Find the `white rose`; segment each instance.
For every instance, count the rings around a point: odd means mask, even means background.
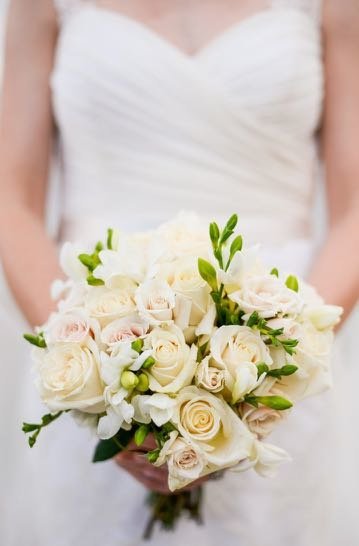
[[[81,347],[77,344],[69,343],[56,345],[48,350],[42,350],[39,354],[38,370],[39,376],[37,381],[42,400],[53,411],[75,409],[90,413],[97,413],[104,410],[103,393],[104,388],[99,375],[99,357],[96,343],[89,337],[86,346]]]
[[[224,382],[225,378],[224,374],[224,370],[215,367],[210,365],[210,356],[206,356],[201,362],[198,366],[196,372],[196,383],[198,387],[203,388],[213,393],[220,392],[224,387]]]
[[[159,427],[170,421],[173,415],[176,404],[175,400],[167,395],[162,393],[157,393],[150,395],[137,395],[132,398],[131,402],[134,408],[134,419],[138,422],[148,424],[152,421]]]
[[[168,470],[168,485],[170,490],[173,491],[190,483],[202,476],[206,473],[206,460],[205,455],[198,447],[179,436],[177,431],[172,431],[169,438],[165,443],[162,449],[159,457],[155,463],[156,466],[160,466],[167,462]]]
[[[133,298],[133,294],[131,290],[115,288],[111,290],[104,287],[95,287],[89,293],[86,299],[86,309],[90,316],[95,318],[100,322],[101,326],[104,326],[113,320],[133,313],[135,309],[135,304]]]
[[[146,337],[144,348],[150,351],[155,362],[147,372],[149,379],[149,387],[152,391],[166,393],[175,393],[183,387],[190,384],[194,376],[196,369],[196,365],[197,349],[194,345],[190,348],[186,343],[182,332],[176,325],[172,325],[166,328],[156,328]]]
[[[152,325],[159,325],[162,323],[167,323],[172,322],[174,310],[176,303],[174,291],[170,287],[167,282],[155,279],[146,281],[137,288],[135,295],[135,299],[140,315]]]
[[[190,254],[205,257],[208,253],[209,248],[208,231],[207,223],[202,221],[197,215],[189,213],[181,213],[173,220],[163,224],[156,230],[155,237],[158,246],[162,248],[162,261],[167,261],[176,257]]]
[[[172,420],[183,438],[205,452],[208,462],[212,467],[222,468],[236,464],[249,456],[252,450],[253,436],[227,403],[223,399],[195,386],[190,386],[182,389],[176,398],[177,404],[175,413]]]
[[[148,322],[147,322],[134,313],[128,316],[109,323],[101,332],[101,342],[111,347],[118,343],[126,342],[141,338],[147,333],[149,326]]]
[[[45,341],[48,346],[55,343],[60,343],[64,342],[77,343],[82,344],[87,338],[90,331],[90,322],[87,316],[80,310],[75,311],[63,314],[55,314],[51,316],[44,332]]]
[[[295,315],[300,313],[303,307],[303,303],[297,292],[287,288],[285,284],[274,275],[263,275],[249,278],[245,281],[241,289],[228,295],[230,299],[239,305],[240,309],[249,315],[255,311],[263,318],[269,318],[274,317],[279,314],[284,314]]]
[[[331,329],[340,322],[340,318],[343,312],[343,308],[338,306],[332,305],[323,305],[311,306],[305,308],[303,314],[305,318],[310,320],[317,330],[321,331]]]
[[[185,299],[188,303],[188,314],[186,324],[179,324],[182,328],[185,326],[198,326],[201,321],[208,310],[211,299],[210,294],[210,290],[207,284],[200,275],[198,269],[198,257],[186,256],[169,263],[162,264],[159,270],[158,275],[166,280],[176,294],[177,298]]]
[[[241,404],[239,409],[242,420],[248,427],[250,431],[260,439],[264,438],[272,432],[276,425],[283,421],[284,418],[287,417],[288,412],[275,410],[264,406],[257,408],[245,403]]]
[[[232,395],[233,403],[257,386],[258,382],[257,364],[261,362],[271,366],[272,361],[269,350],[261,338],[259,332],[245,326],[237,326],[223,326],[217,329],[210,342],[211,354],[213,358],[225,371],[225,383]]]

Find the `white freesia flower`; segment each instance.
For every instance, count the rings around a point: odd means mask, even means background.
[[[130,428],[134,412],[133,406],[125,400],[127,393],[124,388],[115,393],[114,394],[109,386],[105,390],[106,414],[99,419],[97,431],[98,436],[102,439],[108,439],[114,436],[118,432],[121,427],[126,429]]]
[[[38,362],[38,378],[37,382],[42,399],[52,411],[75,409],[90,413],[97,413],[103,411],[103,385],[99,373],[99,357],[96,343],[90,337],[84,347],[74,343],[57,344],[48,350],[42,350],[36,353]]]
[[[68,342],[82,344],[87,338],[90,331],[90,321],[86,314],[80,309],[71,312],[62,314],[58,313],[52,315],[47,324],[44,331],[44,337],[47,345],[49,346],[55,343]]]
[[[219,282],[223,283],[227,293],[230,293],[236,291],[242,287],[248,278],[265,274],[265,268],[259,257],[259,246],[257,245],[245,249],[235,254],[227,271],[219,270],[218,273]],[[228,258],[229,250],[225,252],[224,264]]]
[[[208,463],[219,468],[225,468],[249,457],[252,451],[253,436],[227,403],[220,397],[194,386],[190,386],[182,389],[177,396],[177,402],[176,411],[172,419],[176,427],[183,438],[205,452]]]
[[[108,289],[104,287],[96,287],[94,290],[90,291],[86,299],[86,310],[90,316],[95,318],[100,322],[101,326],[104,326],[115,319],[123,317],[133,313],[135,310],[135,305],[132,291],[128,289],[117,288],[115,289]]]
[[[186,485],[202,476],[209,471],[209,467],[206,465],[207,461],[204,452],[200,450],[197,446],[185,439],[178,436],[178,431],[172,431],[169,438],[165,443],[155,464],[156,466],[160,466],[167,462],[169,476],[168,479],[169,490],[173,491]]]
[[[134,313],[109,323],[101,332],[101,341],[110,347],[112,347],[118,343],[132,341],[138,338],[143,338],[149,328],[149,323]]]
[[[225,375],[224,370],[211,365],[211,360],[210,356],[206,356],[200,363],[197,368],[195,377],[197,386],[204,389],[214,393],[220,392],[224,387]]]
[[[275,275],[262,275],[251,277],[245,280],[241,289],[230,294],[229,298],[239,305],[240,309],[249,315],[256,311],[262,318],[272,318],[279,314],[283,314],[296,315],[300,313],[303,307],[303,303],[297,292],[290,289],[280,280]]]
[[[218,329],[213,336],[210,343],[211,355],[218,365],[225,370],[225,382],[227,389],[231,392],[233,403],[255,388],[261,380],[257,378],[257,364],[264,363],[268,365],[272,365],[272,359],[268,348],[263,341],[259,333],[246,326],[223,326]]]
[[[137,395],[132,398],[131,402],[134,409],[134,419],[138,422],[147,424],[151,422],[151,420],[159,427],[171,420],[176,404],[176,400],[163,393],[155,393],[151,395]]]
[[[174,310],[176,303],[175,294],[166,281],[154,279],[146,281],[137,288],[135,295],[135,299],[138,311],[142,318],[147,321],[152,325],[159,325],[162,323],[168,323],[172,322],[174,314]]]
[[[255,440],[252,444],[252,450],[250,456],[231,469],[233,471],[237,471],[242,472],[253,468],[257,473],[263,477],[274,477],[276,474],[280,465],[286,462],[291,462],[291,458],[287,452],[277,446],[263,442],[259,440]]]
[[[98,254],[101,262],[94,271],[94,276],[104,281],[105,285],[109,288],[114,288],[122,285],[124,279],[131,279],[136,282],[142,282],[145,277],[147,265],[147,252],[149,241],[149,234],[135,234],[131,236],[125,235],[120,233],[119,239],[118,250],[103,250]]]
[[[78,258],[79,254],[83,253],[83,249],[73,244],[66,242],[62,247],[60,253],[59,259],[61,267],[64,273],[71,279],[76,282],[85,282],[88,275],[88,269],[82,264]]]
[[[338,306],[332,305],[323,305],[311,306],[306,307],[303,314],[306,319],[309,319],[316,329],[322,331],[327,330],[332,328],[340,322],[340,318],[343,312],[343,308]]]
[[[193,345],[191,348],[187,345],[182,331],[176,325],[172,325],[165,328],[156,327],[145,339],[145,349],[150,350],[155,362],[149,370],[145,370],[149,378],[149,387],[152,391],[166,393],[176,393],[183,387],[190,384],[195,374],[196,368],[197,347]]]

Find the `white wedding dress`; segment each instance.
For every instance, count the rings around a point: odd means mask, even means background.
[[[312,228],[313,189],[317,174],[316,132],[321,120],[323,85],[319,1],[292,0],[263,3],[263,9],[236,23],[191,57],[137,21],[87,0],[57,0],[61,29],[51,82],[54,110],[60,134],[61,184],[59,230],[61,240],[89,241],[100,236],[109,225],[134,230],[151,228],[182,210],[193,210],[206,217],[222,219],[237,211],[246,240],[263,242],[272,263],[305,275],[314,251]],[[90,460],[95,440],[84,430],[79,430],[69,417],[43,432],[35,449],[30,452],[19,429],[20,418],[35,419],[42,414],[28,369],[28,347],[22,346],[16,352],[8,350],[6,388],[1,396],[1,413],[8,416],[3,431],[1,466],[8,469],[4,476],[1,534],[3,546],[124,546],[141,544],[141,534],[148,515],[142,486],[111,462],[93,466]],[[303,403],[275,435],[275,440],[292,454],[294,462],[281,469],[277,478],[268,481],[253,474],[227,474],[223,480],[207,483],[203,527],[182,520],[175,535],[156,531],[153,545],[240,546],[327,546],[334,526],[334,449],[331,393]],[[20,316],[5,311],[12,306],[8,293],[2,307],[6,347],[19,346]],[[353,531],[341,535],[344,544],[352,546]]]

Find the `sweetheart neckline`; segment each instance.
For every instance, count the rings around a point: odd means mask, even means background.
[[[193,53],[188,53],[184,50],[147,25],[125,14],[118,10],[108,8],[95,4],[90,4],[81,8],[91,10],[98,13],[118,20],[131,25],[138,30],[146,34],[151,38],[162,44],[166,48],[173,51],[178,55],[190,62],[194,62],[207,52],[219,44],[224,39],[236,32],[242,30],[242,28],[252,24],[263,18],[265,18],[276,11],[272,5],[251,14],[230,25],[214,36]],[[293,11],[290,7],[289,11]]]

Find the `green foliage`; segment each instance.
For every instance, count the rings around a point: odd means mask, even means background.
[[[137,446],[138,446],[142,445],[150,431],[150,425],[146,424],[143,424],[139,426],[135,432],[134,437],[134,441]]]
[[[295,348],[298,344],[298,339],[283,339],[283,328],[275,329],[270,328],[267,324],[266,320],[259,316],[258,312],[253,312],[247,321],[247,326],[248,326],[254,329],[257,329],[264,338],[266,343],[273,346],[278,347],[282,347],[289,355],[293,355],[295,352]]]
[[[291,408],[293,404],[288,400],[280,396],[263,396],[247,395],[244,401],[250,404],[257,408],[260,404],[270,408],[276,410],[282,411]]]
[[[125,431],[127,430],[120,429],[118,433],[113,437],[107,440],[100,440],[96,446],[92,461],[96,463],[97,462],[102,462],[110,459],[125,449],[133,438],[133,430]]]
[[[279,275],[279,272],[277,268],[273,268],[270,273],[272,275],[276,276],[278,279]]]
[[[40,433],[42,429],[52,423],[62,415],[63,411],[60,411],[54,414],[45,414],[42,418],[40,423],[23,423],[22,430],[25,434],[32,433],[28,438],[28,442],[31,449],[35,444]]]
[[[31,344],[40,348],[46,348],[47,346],[46,342],[44,338],[43,332],[42,332],[37,335],[31,334],[26,334],[28,333],[23,334],[23,338]]]
[[[281,379],[282,376],[289,376],[295,373],[298,369],[298,367],[294,365],[288,364],[282,367],[277,369],[273,369],[267,372],[267,375],[273,377],[280,379]]]
[[[289,275],[287,278],[285,283],[288,288],[296,292],[298,292],[299,288],[299,285],[297,277],[293,275]]]
[[[216,292],[218,289],[217,278],[217,274],[215,268],[207,261],[199,257],[198,262],[198,268],[200,275],[205,282],[211,287],[212,291]]]

